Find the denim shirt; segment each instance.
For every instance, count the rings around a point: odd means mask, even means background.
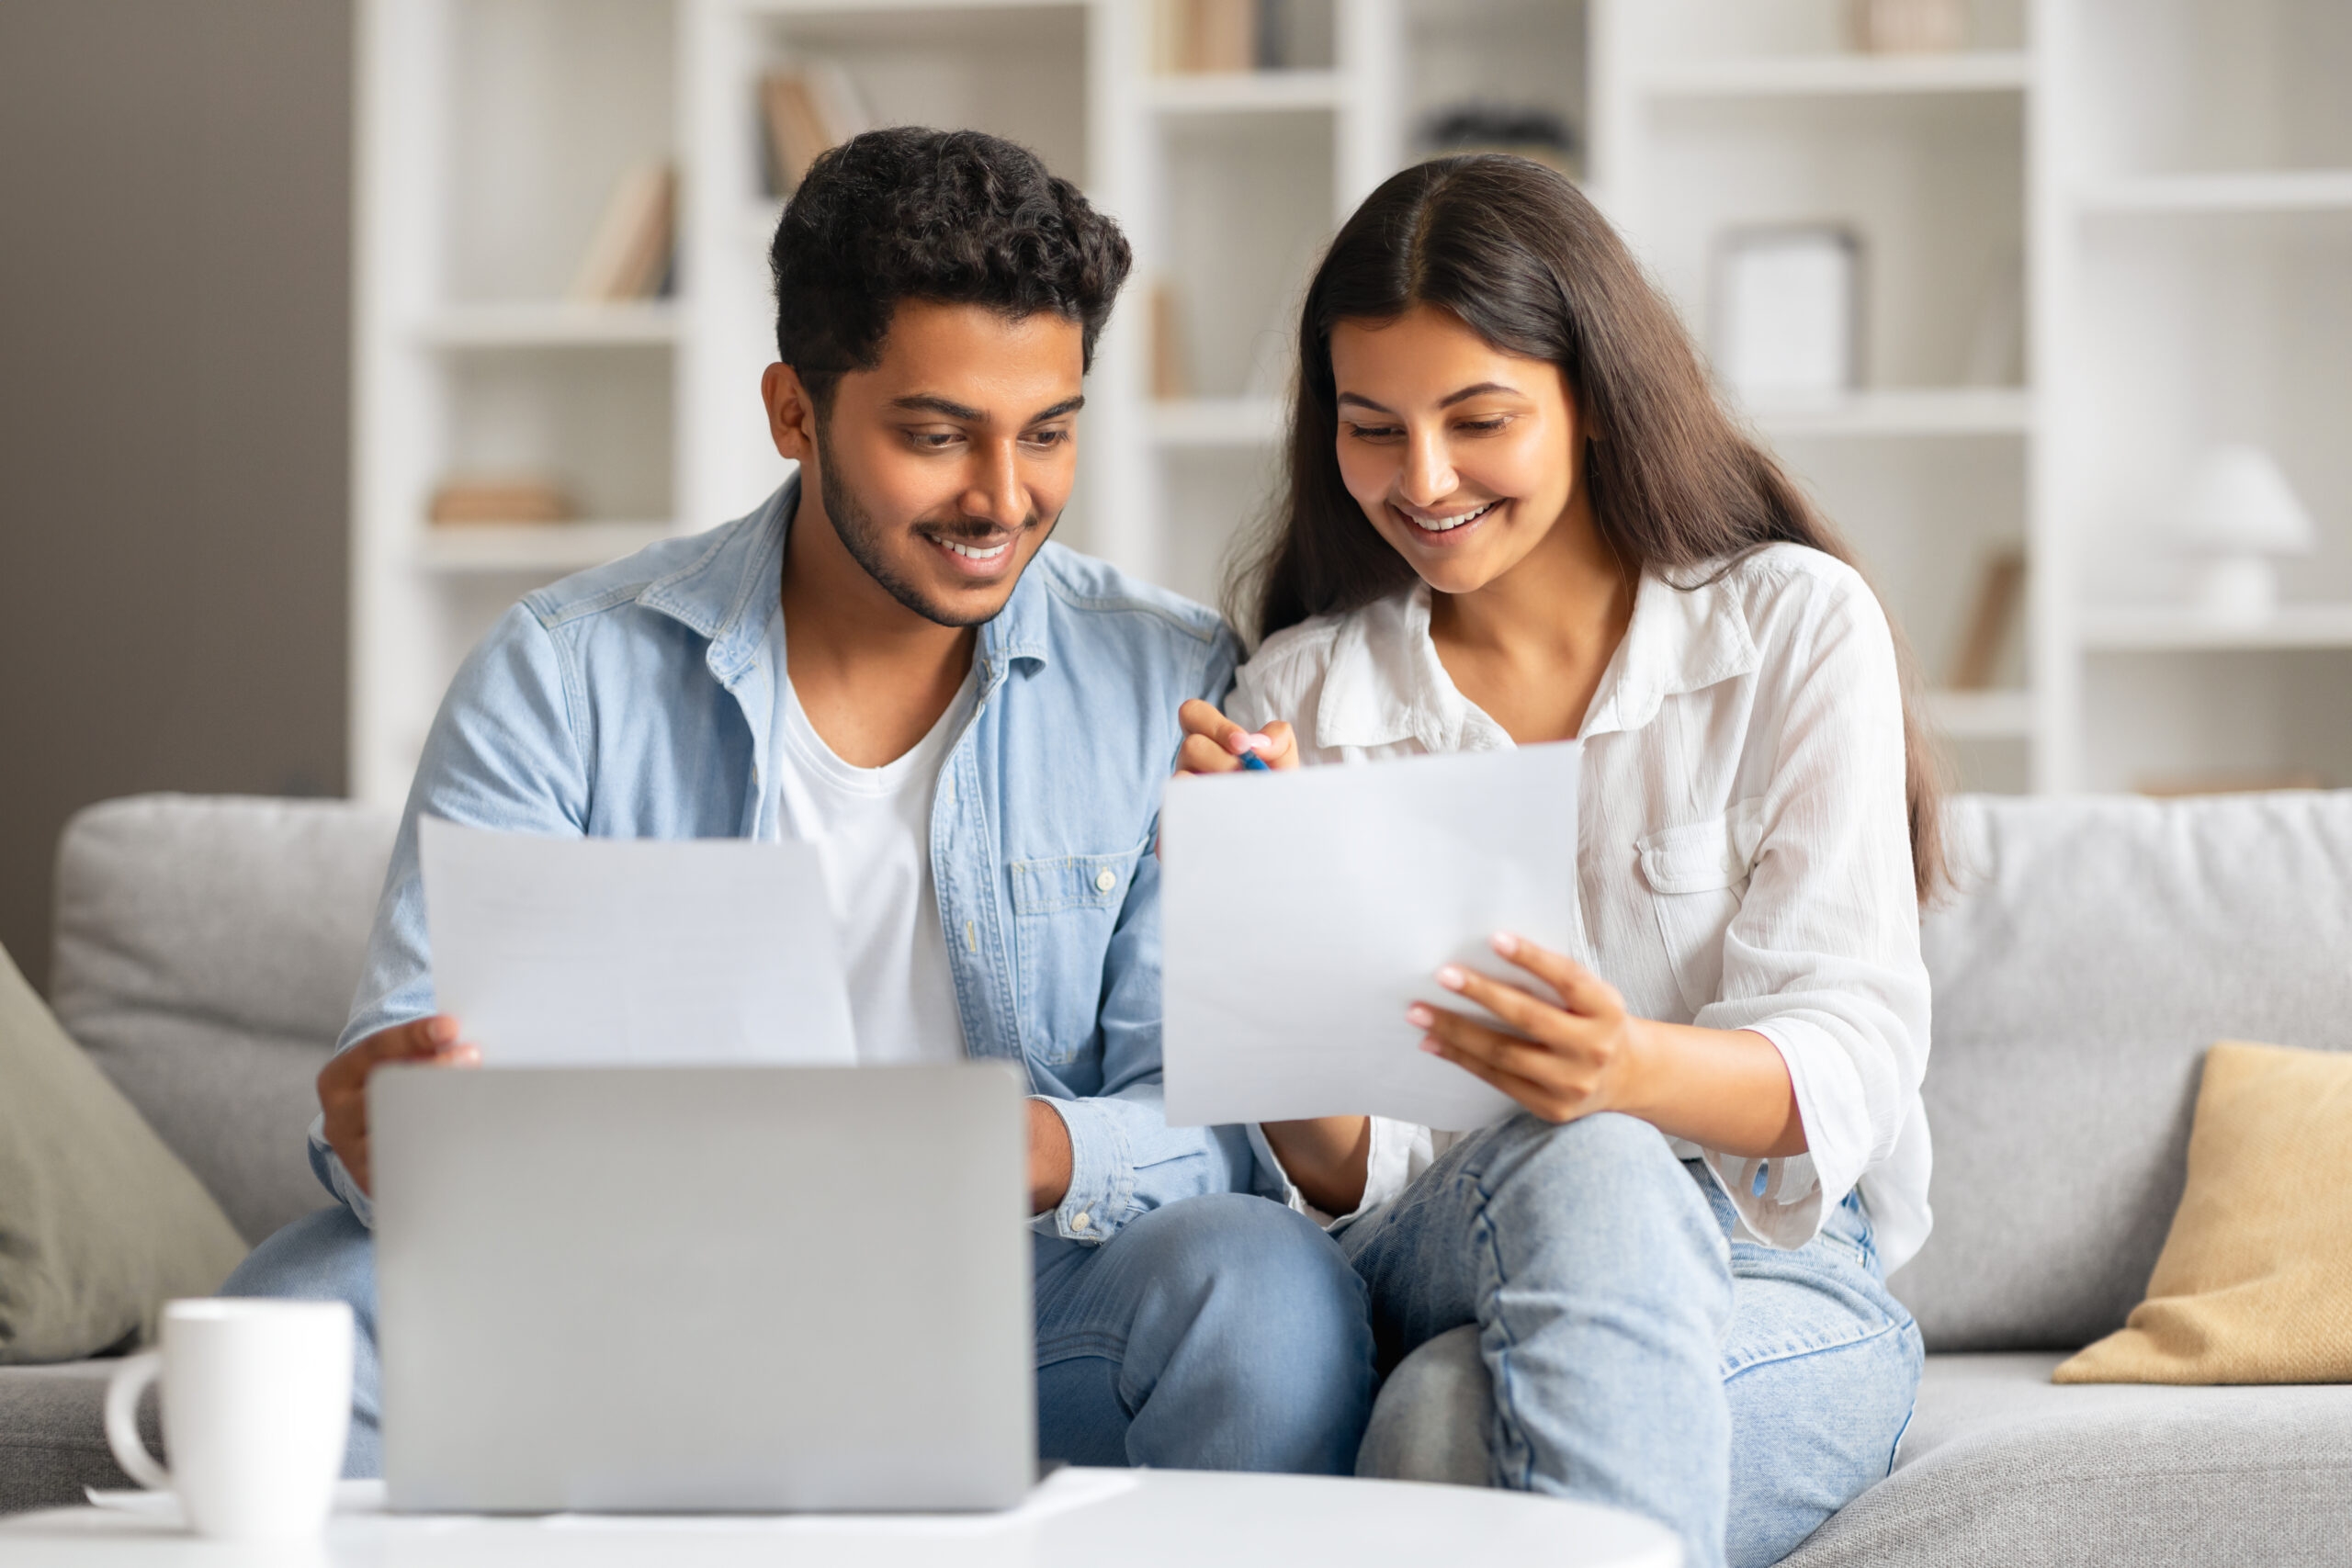
[[[1069,1125],[1073,1172],[1066,1199],[1038,1227],[1076,1242],[1101,1242],[1148,1210],[1189,1195],[1257,1185],[1247,1134],[1238,1128],[1170,1129],[1161,1111],[1159,868],[1152,851],[1159,799],[1181,736],[1175,710],[1189,697],[1223,698],[1239,650],[1214,614],[1049,542],[1028,566],[1004,609],[978,631],[978,707],[943,763],[930,818],[930,854],[967,1055],[1017,1063]],[[531,593],[503,616],[457,673],[430,731],[403,814],[349,1022],[338,1048],[435,1010],[415,840],[420,814],[511,831],[600,837],[775,839],[780,835],[776,716],[785,643],[779,596],[786,536],[798,499],[796,477],[752,514],[703,535],[670,540]],[[365,1222],[371,1206],[312,1123],[310,1157],[322,1180]]]

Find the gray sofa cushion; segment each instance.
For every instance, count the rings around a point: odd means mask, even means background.
[[[83,810],[68,825],[60,845],[53,1007],[62,1022],[210,1190],[249,1242],[328,1201],[306,1166],[302,1133],[316,1111],[313,1080],[345,1021],[396,823],[394,817],[343,803],[154,795],[112,801]]]
[[[2016,1568],[2199,1568],[2223,1563],[2340,1564],[2352,1560],[2352,1386],[2182,1388],[2139,1385],[2051,1385],[2056,1353],[1930,1356],[1918,1406],[1892,1476],[1843,1509],[1784,1562],[1788,1568],[1914,1568],[1979,1562]]]
[[[2220,1037],[2341,1051],[2352,1043],[2352,791],[2183,800],[1962,798],[1950,817],[1963,890],[1925,922],[1924,943],[1934,983],[1934,1037],[1923,1094],[1934,1139],[1933,1234],[1920,1256],[1889,1282],[1917,1317],[1930,1350],[2073,1349],[2118,1327],[2142,1296],[2183,1186],[2186,1144],[2202,1052]]]
[[[113,1461],[103,1430],[104,1390],[119,1360],[97,1359],[34,1367],[0,1367],[0,1514],[81,1503],[84,1486],[125,1487],[133,1484]],[[159,1405],[152,1387],[142,1398],[139,1416],[151,1452],[161,1452]]]

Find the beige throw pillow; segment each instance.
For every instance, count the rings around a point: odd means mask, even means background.
[[[5,952],[0,950],[0,1364],[76,1359],[152,1329],[162,1304],[169,1297],[211,1294],[246,1253],[243,1242],[210,1195],[63,1030]]]
[[[2143,1302],[2123,1328],[2086,1348],[2054,1370],[2055,1382],[2297,1383],[2352,1382],[2352,1055],[2223,1042],[2207,1053],[2188,1149],[2187,1186]]]

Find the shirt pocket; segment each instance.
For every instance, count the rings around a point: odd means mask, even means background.
[[[1039,1062],[1060,1065],[1074,1057],[1094,1039],[1108,947],[1142,852],[1140,846],[1122,852],[1013,861],[1009,863],[1023,1046]]]
[[[1742,905],[1760,831],[1762,799],[1751,797],[1720,815],[1654,831],[1637,840],[1640,872],[1650,892],[1659,937],[1679,992],[1691,1016],[1716,999],[1721,987],[1725,932]]]

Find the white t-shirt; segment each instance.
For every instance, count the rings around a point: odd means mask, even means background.
[[[817,734],[786,678],[779,788],[783,832],[794,839],[817,844],[824,865],[846,973],[854,1039],[861,1064],[961,1061],[965,1047],[930,858],[931,811],[940,767],[975,710],[978,673],[968,677],[932,729],[909,751],[879,768],[860,768],[842,761]]]

